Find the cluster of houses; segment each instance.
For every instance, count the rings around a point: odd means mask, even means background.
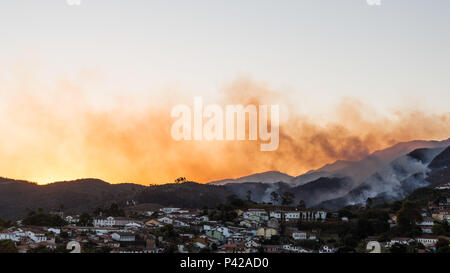
[[[139,228],[142,226],[128,225],[122,225],[119,221],[119,225],[109,226],[104,226],[82,227],[71,225],[59,228],[45,227],[41,226],[37,227],[23,227],[19,225],[14,227],[9,228],[0,232],[0,240],[10,240],[16,243],[19,253],[25,253],[31,249],[43,246],[53,250],[59,245],[64,248],[68,241],[75,241],[81,244],[94,244],[98,249],[106,247],[114,252],[123,252],[127,250],[132,250],[133,252],[146,253],[157,253],[154,237]]]
[[[77,241],[83,246],[113,253],[155,253],[171,251],[186,253],[206,251],[222,253],[254,253],[263,251],[267,253],[306,253],[310,252],[327,253],[332,253],[337,250],[334,245],[325,243],[320,238],[320,230],[297,230],[297,222],[348,222],[348,218],[339,216],[336,212],[332,213],[321,210],[312,210],[293,208],[252,208],[244,211],[236,210],[237,218],[232,222],[215,221],[209,218],[207,212],[200,210],[189,210],[178,208],[169,207],[151,211],[139,211],[139,217],[133,216],[133,218],[108,216],[104,217],[93,217],[91,226],[79,226],[79,216],[69,215],[63,217],[69,225],[60,228],[42,227],[23,227],[19,221],[17,225],[0,232],[0,240],[10,240],[16,243],[19,252],[26,252],[31,249],[41,246],[56,250],[57,246],[63,247],[70,241]],[[438,237],[432,235],[434,222],[449,221],[449,210],[450,198],[437,202],[430,202],[428,208],[424,209],[422,222],[418,223],[425,235],[415,238],[396,238],[384,243],[384,247],[389,248],[396,244],[409,244],[415,241],[432,248],[437,242]],[[175,238],[168,238],[157,232],[168,226],[175,232]],[[304,246],[309,242],[318,242],[321,247],[312,249]],[[390,221],[392,227],[396,225],[396,218],[393,214]],[[279,240],[280,236],[284,239]]]
[[[430,212],[428,216],[434,219],[435,220],[442,222],[443,221],[450,222],[450,197],[445,198],[447,199],[438,200],[435,202],[430,202],[428,205],[428,211]]]
[[[250,253],[264,251],[275,252],[274,247],[264,245],[263,241],[271,239],[274,236],[280,234],[280,224],[282,220],[288,222],[301,221],[325,221],[327,213],[324,211],[293,211],[254,209],[249,209],[245,211],[237,210],[238,221],[234,222],[222,223],[210,220],[208,216],[201,213],[201,211],[194,211],[184,210],[177,208],[162,208],[160,211],[161,216],[149,220],[145,222],[145,226],[150,228],[161,227],[169,224],[176,228],[187,228],[194,233],[183,233],[179,235],[186,239],[184,244],[177,245],[178,252],[186,252],[199,251],[202,249],[210,249],[213,245],[213,251],[221,253]],[[293,242],[297,240],[314,240],[317,238],[309,232],[296,230],[292,232],[290,237]],[[277,246],[277,252],[307,252],[309,251],[290,244]],[[331,252],[331,247],[324,251]]]
[[[34,228],[26,227],[28,228],[22,227],[17,228],[13,227],[0,232],[0,240],[10,240],[14,242],[19,243],[18,248],[20,252],[26,252],[28,249],[37,247],[41,245],[51,249],[56,249],[56,244],[55,239],[56,235],[59,235],[60,229],[32,227]]]
[[[438,222],[445,222],[450,223],[450,196],[441,200],[429,201],[428,206],[422,209],[422,220],[416,224],[421,228],[423,234],[432,234],[433,226]],[[396,226],[397,218],[396,214],[390,214],[391,219],[389,221],[392,227]]]
[[[162,208],[156,211],[143,211],[140,218],[115,217],[111,216],[93,218],[91,226],[78,226],[79,216],[69,215],[63,217],[69,225],[60,228],[42,227],[23,227],[19,220],[18,225],[7,229],[0,232],[0,240],[11,240],[16,243],[19,252],[26,252],[41,245],[55,250],[58,244],[64,247],[63,242],[76,241],[83,245],[88,244],[98,249],[105,248],[114,253],[154,253],[166,251],[169,245],[175,248],[177,252],[185,253],[206,250],[225,253],[248,253],[264,251],[271,252],[310,252],[309,250],[296,246],[294,242],[304,240],[316,240],[316,235],[310,231],[290,230],[289,238],[292,243],[274,246],[264,244],[264,240],[269,240],[276,235],[280,235],[280,224],[282,220],[288,222],[301,221],[326,221],[327,212],[323,211],[291,211],[256,209],[249,209],[245,211],[237,211],[239,221],[224,223],[212,220],[200,210],[187,210],[169,207],[171,208]],[[169,225],[176,229],[178,237],[175,243],[167,238],[155,235],[154,231]],[[332,252],[334,248],[326,246],[323,252]]]
[[[443,183],[445,184],[441,184],[435,187],[435,189],[440,190],[449,190],[450,188],[450,183]]]
[[[450,196],[441,200],[429,201],[428,206],[422,209],[422,220],[416,224],[420,227],[423,234],[416,238],[392,238],[390,241],[385,243],[385,247],[389,248],[397,243],[403,245],[408,245],[415,242],[423,244],[427,248],[433,249],[436,244],[441,236],[432,235],[433,233],[433,228],[436,223],[446,222],[450,224]],[[397,217],[392,213],[390,221],[391,227],[395,226],[397,222]]]

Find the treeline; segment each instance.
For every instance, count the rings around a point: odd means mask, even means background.
[[[117,203],[112,203],[110,207],[108,208],[103,208],[99,207],[94,210],[94,215],[101,216],[99,215],[106,216],[121,217],[125,217],[125,212],[122,208],[121,209]]]
[[[0,218],[0,231],[4,229],[4,228],[8,228],[8,227],[12,226],[13,223],[11,221],[7,221]]]
[[[421,229],[418,225],[423,219],[423,208],[427,208],[428,202],[433,202],[437,204],[445,200],[449,195],[449,191],[440,191],[428,188],[421,188],[412,193],[408,198],[390,203],[374,206],[368,201],[365,208],[349,206],[339,211],[339,217],[347,217],[350,222],[328,223],[308,223],[302,222],[298,224],[298,228],[303,230],[314,229],[321,230],[322,233],[333,233],[338,234],[338,239],[330,239],[327,243],[332,243],[338,246],[341,252],[356,252],[357,249],[363,247],[362,242],[370,236],[377,236],[379,241],[388,241],[395,237],[405,237],[414,238],[423,235]],[[389,250],[392,252],[415,252],[419,249],[426,249],[421,243],[413,243],[408,246],[399,245],[395,245]],[[434,235],[438,235],[450,236],[450,228],[446,221],[435,222],[432,231]],[[444,253],[450,253],[449,242],[445,239],[440,238],[438,242],[437,247],[437,252]],[[396,215],[397,221],[397,225],[391,228],[389,223],[390,215]]]
[[[251,202],[253,201],[239,199],[238,195],[228,195],[225,202],[218,204],[216,208],[209,212],[205,206],[205,210],[204,214],[207,214],[210,220],[226,222],[235,220],[238,216],[236,210],[241,209],[239,210],[244,210],[248,208],[255,203]]]
[[[33,212],[35,211],[30,212],[28,216],[24,219],[23,218],[22,224],[26,226],[40,226],[55,227],[59,227],[67,225],[67,222],[62,218],[58,215],[54,214],[50,214],[45,212],[41,210],[37,211],[39,212]]]
[[[231,194],[224,186],[218,186],[206,185],[188,182],[177,184],[172,184],[160,185],[149,187],[139,193],[136,197],[137,203],[152,203],[164,206],[172,206],[186,208],[201,208],[205,206],[212,208],[225,201],[226,197]]]

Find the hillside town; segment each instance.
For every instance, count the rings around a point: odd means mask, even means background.
[[[328,211],[317,209],[306,209],[303,203],[296,206],[264,204],[253,204],[233,196],[224,204],[216,208],[190,209],[171,207],[163,207],[151,210],[124,210],[116,204],[107,209],[99,209],[91,215],[87,213],[75,215],[64,213],[63,209],[55,212],[33,211],[24,219],[14,222],[0,221],[0,252],[10,252],[27,253],[43,252],[52,253],[73,251],[67,248],[68,243],[74,241],[80,245],[81,252],[90,253],[267,253],[324,253],[347,252],[370,252],[366,248],[368,241],[378,241],[382,252],[405,252],[422,253],[445,252],[449,251],[450,198],[446,187],[441,185],[432,190],[434,199],[427,201],[425,206],[418,208],[413,201],[407,199],[389,204],[373,206],[370,199],[364,207],[345,208],[338,211]],[[130,201],[128,205],[133,207],[134,203]]]

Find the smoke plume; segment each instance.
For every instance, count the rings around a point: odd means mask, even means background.
[[[12,88],[14,92],[1,92],[2,99],[0,124],[4,130],[0,137],[0,153],[3,159],[0,169],[0,176],[36,181],[42,183],[88,177],[96,177],[113,183],[130,182],[145,184],[156,184],[172,182],[176,178],[182,176],[194,181],[204,182],[247,175],[253,173],[274,170],[285,172],[291,175],[298,175],[306,171],[337,160],[358,160],[376,150],[385,148],[398,142],[419,139],[445,139],[450,135],[450,114],[430,114],[412,110],[393,113],[393,118],[371,113],[370,118],[366,118],[367,105],[352,99],[346,99],[336,106],[334,120],[325,124],[316,122],[315,116],[298,114],[295,102],[289,100],[266,84],[253,81],[247,78],[240,78],[222,88],[220,101],[210,102],[221,104],[281,104],[280,142],[278,150],[273,152],[261,152],[256,141],[172,141],[170,131],[173,120],[170,116],[171,107],[181,102],[192,106],[192,98],[177,92],[154,98],[146,105],[125,96],[119,97],[113,107],[99,108],[91,104],[83,87],[66,80],[61,80],[51,88],[43,84],[38,85],[31,82]]]

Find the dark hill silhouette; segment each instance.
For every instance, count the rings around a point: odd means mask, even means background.
[[[308,206],[316,206],[337,209],[346,205],[364,203],[368,197],[388,201],[402,198],[417,188],[450,182],[450,147],[441,146],[447,142],[411,142],[415,145],[398,145],[378,153],[378,158],[389,158],[401,151],[407,153],[388,163],[378,160],[371,160],[376,156],[370,156],[360,162],[342,162],[339,167],[346,166],[340,174],[350,174],[349,176],[333,175],[326,173],[326,177],[307,176],[312,182],[304,181],[299,185],[291,182],[287,176],[288,183],[275,181],[286,176],[277,172],[262,173],[251,177],[265,176],[264,182],[229,183],[225,185],[201,184],[190,182],[152,186],[145,186],[134,184],[111,184],[98,179],[85,179],[57,182],[46,185],[39,185],[28,181],[0,178],[0,218],[13,220],[22,218],[30,212],[41,208],[47,211],[57,211],[62,207],[65,213],[76,213],[91,212],[100,207],[109,207],[113,202],[126,209],[132,209],[128,204],[138,205],[151,204],[155,207],[162,206],[172,206],[190,208],[214,207],[225,201],[228,196],[233,194],[242,199],[250,197],[253,202],[272,202],[271,193],[275,191],[281,194],[288,191],[295,195],[295,206],[301,199]],[[355,183],[354,174],[362,173],[371,174],[360,183]],[[410,150],[420,144],[426,147]],[[315,172],[320,176],[324,172]]]
[[[441,169],[446,168],[450,166],[450,146],[445,149],[445,150],[435,157],[429,165],[430,168],[435,169]]]
[[[215,207],[220,203],[225,201],[226,197],[233,193],[223,186],[217,186],[194,183],[195,182],[185,182],[187,183],[175,184],[168,184],[149,187],[142,191],[136,196],[136,200],[140,203],[154,203],[166,206],[172,206],[186,208],[201,208],[205,206],[210,207]]]
[[[97,179],[83,179],[79,180],[53,183],[48,185],[39,185],[26,181],[0,178],[0,218],[11,219],[16,219],[23,218],[30,211],[35,211],[40,208],[47,211],[54,210],[58,210],[62,205],[65,211],[74,213],[92,210],[99,206],[107,206],[113,202],[122,203],[134,198],[138,192],[144,190],[144,186],[132,184],[110,184]]]

